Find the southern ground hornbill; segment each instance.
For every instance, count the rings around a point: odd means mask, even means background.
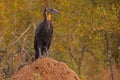
[[[44,10],[43,14],[44,20],[40,23],[36,29],[35,34],[34,43],[35,55],[35,59],[36,59],[43,56],[44,55],[43,52],[45,52],[47,57],[48,53],[48,50],[50,46],[52,38],[53,30],[53,26],[51,20],[51,14],[54,13],[60,14],[59,11],[53,8],[46,7]]]

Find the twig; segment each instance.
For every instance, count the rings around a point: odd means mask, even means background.
[[[13,31],[12,33],[17,40],[13,43],[15,44],[17,42],[21,45],[23,44],[20,42],[20,38],[22,37],[17,37]]]
[[[81,74],[81,67],[84,56],[85,52],[85,48],[87,47],[83,46],[81,51],[81,55],[79,59],[78,65],[79,71],[80,76]]]
[[[0,42],[0,46],[3,38],[1,35]]]
[[[30,29],[31,25],[29,25],[29,27],[20,35],[14,43],[11,44],[14,45],[17,41],[21,40],[19,39],[23,37],[22,36]],[[12,33],[13,35],[13,32]],[[14,35],[15,35],[15,34],[14,33]]]
[[[10,27],[6,27],[5,29],[0,32],[0,36],[1,35]]]
[[[16,36],[14,32],[11,33],[16,37],[14,38],[16,38],[18,43],[21,45],[22,51],[26,51],[24,52],[28,53],[24,48],[21,42],[20,43],[20,39]]]
[[[96,57],[94,54],[94,52],[88,48],[86,48],[85,51],[91,54],[94,58],[92,58],[96,61],[97,58]]]
[[[112,60],[111,55],[110,44],[108,34],[106,31],[104,35],[105,37],[106,46],[107,54],[110,66],[111,76],[112,80],[114,80],[114,76],[112,66]]]
[[[70,55],[74,60],[77,64],[78,64],[77,60],[75,58],[72,53],[71,48],[72,47],[67,48],[69,49],[69,53]]]
[[[45,0],[45,7],[49,7],[48,0]]]
[[[5,80],[5,79],[0,76],[0,80]]]
[[[36,30],[36,26],[35,23],[33,23],[33,26]]]

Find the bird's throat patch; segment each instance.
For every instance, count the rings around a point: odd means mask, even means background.
[[[46,15],[47,21],[51,21],[51,14],[50,13],[46,13]]]

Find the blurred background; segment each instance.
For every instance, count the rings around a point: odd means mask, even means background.
[[[52,20],[54,27],[54,31],[53,38],[49,52],[50,57],[51,57],[60,61],[67,63],[67,65],[77,73],[82,80],[120,80],[120,75],[119,77],[120,71],[120,1],[118,0],[49,0],[49,2],[48,2],[50,6],[55,8],[60,11],[62,15],[61,16],[57,15],[52,15]],[[34,40],[34,34],[36,26],[43,20],[43,11],[45,4],[45,0],[0,0],[0,80],[2,79],[3,80],[10,77],[17,71],[25,65],[30,63],[33,61],[34,57],[34,48],[33,44]],[[115,79],[110,79],[113,77]]]

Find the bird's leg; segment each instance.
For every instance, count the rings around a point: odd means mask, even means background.
[[[39,57],[42,57],[41,48],[39,48]]]
[[[46,56],[48,56],[48,50],[46,46],[45,48],[46,52]]]

